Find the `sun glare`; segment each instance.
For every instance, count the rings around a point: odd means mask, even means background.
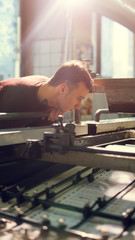
[[[68,9],[72,9],[76,7],[80,7],[82,5],[83,1],[84,0],[60,0],[61,4],[62,5],[66,8]]]

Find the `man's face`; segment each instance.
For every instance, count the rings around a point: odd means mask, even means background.
[[[68,85],[65,90],[65,91],[62,92],[64,93],[61,93],[57,100],[56,99],[58,109],[60,110],[61,114],[64,114],[66,112],[71,111],[75,109],[79,110],[81,107],[81,103],[84,98],[88,95],[89,91],[88,89],[83,82],[80,82],[76,88],[77,89],[71,90],[69,90]]]

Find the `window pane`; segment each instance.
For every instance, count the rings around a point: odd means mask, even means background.
[[[18,40],[17,32],[18,26],[19,6],[19,0],[18,1],[14,0],[0,0],[0,75],[4,76],[2,78],[2,79],[11,78],[11,77],[15,77],[15,66],[17,66],[17,65],[18,57],[19,59],[17,48],[18,48],[17,44],[18,44],[17,38]]]
[[[133,48],[134,36],[133,32],[132,32],[123,26],[105,17],[102,17],[101,26],[101,75],[105,77],[116,77],[121,78],[130,77],[134,77],[134,56],[133,52],[134,52]]]

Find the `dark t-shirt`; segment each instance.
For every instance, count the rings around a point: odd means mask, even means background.
[[[49,79],[47,77],[39,76],[28,76],[30,77],[26,77],[14,79],[9,79],[1,81],[0,82],[0,112],[8,113],[12,113],[33,112],[43,112],[47,111],[48,113],[49,109],[48,106],[40,102],[39,101],[37,97],[37,92],[39,87]],[[51,122],[46,119],[45,120],[39,119],[21,119],[19,120],[4,120],[6,121],[1,120],[0,123],[0,128],[14,128],[18,127],[37,126],[41,126],[50,124]]]

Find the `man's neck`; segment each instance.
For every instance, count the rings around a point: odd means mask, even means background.
[[[38,100],[46,105],[48,105],[50,107],[55,107],[56,99],[57,96],[56,89],[55,87],[48,85],[48,83],[44,83],[46,84],[40,86],[37,93]]]

